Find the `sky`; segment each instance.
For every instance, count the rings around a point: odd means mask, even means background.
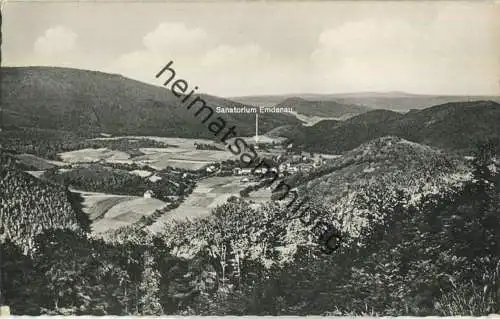
[[[186,80],[190,88],[198,86],[198,91],[221,96],[309,93],[340,93],[366,91],[400,91],[429,94],[500,95],[500,2],[462,1],[403,2],[361,1],[352,2],[242,1],[161,2],[149,0],[131,2],[94,0],[40,2],[35,0],[24,2],[9,0],[3,9],[3,66],[27,66],[38,65],[68,67],[114,73],[156,85],[160,84],[155,76],[170,60],[178,78]]]

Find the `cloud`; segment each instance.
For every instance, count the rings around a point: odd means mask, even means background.
[[[208,35],[207,32],[200,28],[191,28],[184,24],[180,23],[163,22],[153,30],[144,35],[142,40],[143,48],[138,50],[126,53],[119,56],[105,71],[111,72],[115,72],[143,81],[151,83],[155,80],[154,75],[167,63],[172,60],[175,64],[175,68],[184,69],[192,69],[194,65],[199,64],[202,55],[210,46],[211,39]]]
[[[201,91],[213,94],[226,94],[230,92],[242,92],[249,87],[262,86],[261,82],[263,73],[269,75],[270,54],[257,44],[250,43],[235,45],[231,44],[219,43],[216,38],[200,28],[191,28],[183,24],[163,22],[143,37],[143,49],[120,55],[106,71],[119,73],[149,83],[160,84],[154,76],[168,61],[173,61],[173,67],[177,72],[176,77],[183,78],[190,84],[199,86]]]
[[[200,28],[188,28],[185,24],[164,22],[159,25],[152,31],[147,34],[143,37],[143,43],[146,49],[154,53],[172,53],[189,50],[196,50],[205,45],[208,38],[207,32]]]
[[[34,48],[35,54],[48,55],[55,55],[68,52],[74,49],[76,42],[77,38],[77,34],[70,29],[63,26],[58,26],[47,29],[44,34],[44,35],[37,38],[34,44]]]
[[[257,44],[248,44],[239,46],[224,45],[220,45],[207,52],[204,56],[202,62],[201,60],[202,65],[209,67],[239,67],[246,66],[247,68],[257,66],[261,63],[267,64],[270,58],[270,54],[266,52]]]
[[[363,90],[390,90],[403,84],[406,80],[415,76],[415,62],[418,49],[416,46],[420,44],[420,34],[414,32],[412,28],[405,22],[400,20],[379,20],[371,19],[347,23],[338,28],[325,30],[319,36],[317,46],[310,56],[313,69],[323,81],[320,85],[333,85],[332,89],[341,91],[350,90],[357,87]]]
[[[494,69],[498,70],[497,49],[493,48],[494,36],[499,34],[488,24],[495,19],[485,19],[485,12],[473,12],[466,5],[442,7],[434,18],[424,22],[417,19],[406,20],[399,17],[379,17],[349,22],[338,27],[324,30],[319,35],[316,46],[310,56],[311,72],[315,75],[317,88],[323,91],[354,91],[367,90],[388,91],[397,89],[414,92],[462,94],[466,92],[480,93],[493,91],[496,84]]]

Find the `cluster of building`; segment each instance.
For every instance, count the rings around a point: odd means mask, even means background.
[[[303,153],[299,154],[283,154],[275,156],[271,159],[275,162],[280,164],[275,167],[269,169],[278,173],[280,177],[300,172],[309,172],[319,167],[325,163],[323,158],[321,156],[317,157],[313,157],[308,153]],[[259,175],[264,174],[268,171],[266,167],[248,168],[243,168],[237,167],[233,169],[233,175]]]

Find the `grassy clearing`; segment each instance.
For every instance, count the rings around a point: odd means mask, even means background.
[[[125,213],[132,212],[136,215],[127,221],[132,223],[136,221],[143,216],[148,216],[154,213],[155,210],[163,208],[167,204],[161,200],[150,198],[134,198],[127,201],[121,202],[114,206],[106,213],[104,217],[108,219],[113,219],[119,217]]]
[[[97,149],[88,148],[74,151],[66,152],[58,154],[63,161],[67,163],[86,163],[97,162],[103,160],[111,161],[118,160],[128,160],[130,157],[130,155],[126,153],[121,151],[111,150],[107,148],[99,148]]]
[[[125,226],[129,226],[139,221],[141,217],[153,215],[156,211],[165,207],[166,203],[161,200],[130,196],[119,196],[106,194],[92,193],[87,193],[83,192],[82,195],[84,198],[84,212],[87,213],[92,221],[92,231],[94,234],[103,232]]]
[[[88,208],[87,212],[90,219],[94,221],[103,218],[106,213],[113,207],[120,203],[129,201],[136,197],[128,196],[115,196],[111,195],[103,198],[102,196],[93,196],[95,202],[92,206]],[[84,205],[88,202],[84,201]],[[91,197],[86,197],[87,200]],[[101,200],[96,200],[98,198]]]
[[[229,197],[234,196],[239,197],[239,192],[247,185],[240,183],[241,176],[227,176],[225,177],[211,177],[201,180],[197,185],[190,196],[178,207],[159,217],[153,224],[148,227],[149,231],[157,232],[162,231],[164,224],[172,220],[182,220],[188,218],[202,217],[210,214],[211,209],[227,201]],[[270,197],[265,198],[264,192],[259,199],[268,201]],[[255,201],[259,201],[257,198]]]
[[[34,169],[31,170],[45,170],[58,166],[66,165],[62,162],[48,160],[31,154],[18,154],[20,155],[16,155],[16,158],[23,164]]]

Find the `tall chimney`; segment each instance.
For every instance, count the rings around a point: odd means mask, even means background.
[[[257,146],[258,143],[258,113],[257,111],[256,116],[255,132],[255,140]]]

